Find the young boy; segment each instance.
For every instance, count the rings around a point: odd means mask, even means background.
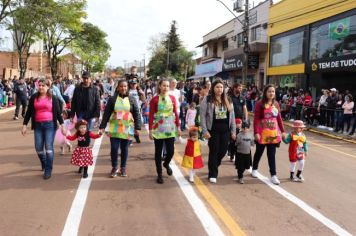
[[[283,141],[284,143],[289,144],[289,148],[290,170],[290,180],[292,181],[299,182],[303,182],[304,180],[303,175],[302,177],[302,172],[304,168],[305,158],[307,155],[308,147],[306,138],[303,132],[303,131],[305,127],[304,123],[300,120],[295,120],[293,123],[293,127],[294,131],[293,131],[287,135],[287,136]],[[294,177],[295,168],[296,166],[296,162],[298,162],[298,171],[296,175],[296,177]]]
[[[253,135],[248,132],[251,125],[247,122],[249,121],[244,121],[243,123],[242,121],[241,132],[237,135],[236,142],[236,153],[235,164],[238,174],[238,180],[240,184],[244,184],[243,175],[243,174],[245,170],[250,168],[252,163],[251,151],[251,147],[255,145],[254,140]]]

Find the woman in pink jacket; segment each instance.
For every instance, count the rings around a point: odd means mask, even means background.
[[[347,124],[347,128],[345,132],[346,135],[349,132],[351,121],[353,114],[352,114],[354,106],[353,98],[351,94],[345,96],[345,101],[342,107],[344,110],[343,120],[341,128],[341,131],[344,132],[345,123]]]

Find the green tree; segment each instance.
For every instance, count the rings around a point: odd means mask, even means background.
[[[84,64],[87,70],[94,72],[102,72],[105,68],[105,64],[110,56],[110,52],[111,48],[109,44],[108,44],[106,40],[107,34],[98,27],[90,23],[84,23],[81,30],[73,42],[72,47],[73,52],[80,57]]]
[[[6,22],[7,27],[11,31],[13,39],[19,59],[20,77],[24,79],[27,69],[27,62],[30,55],[30,48],[33,43],[41,37],[41,33],[38,24],[38,16],[35,7],[36,1],[26,0],[18,0],[16,6],[11,6],[10,8],[11,16]],[[13,9],[11,7],[15,7]]]
[[[149,64],[149,75],[154,78],[158,76],[173,76],[178,79],[183,79],[187,77],[190,73],[195,64],[194,60],[191,58],[196,54],[193,52],[189,52],[186,48],[182,46],[182,43],[177,32],[176,21],[171,22],[171,27],[169,33],[165,35],[161,34],[157,36],[151,38],[148,48],[151,54],[151,58]]]
[[[86,14],[84,10],[86,6],[86,0],[38,0],[38,10],[41,14],[41,25],[43,36],[52,76],[53,77],[57,76],[57,71],[59,59],[59,55],[69,46],[82,29],[82,19],[86,17]]]
[[[10,13],[10,9],[11,5],[15,4],[16,1],[12,0],[0,0],[0,24]]]

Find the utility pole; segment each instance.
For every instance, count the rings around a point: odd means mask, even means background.
[[[245,12],[243,30],[244,49],[244,55],[245,61],[243,70],[245,71],[242,79],[242,84],[245,84],[246,80],[247,82],[248,70],[248,65],[249,47],[249,1],[247,0],[245,0]]]
[[[170,39],[168,39],[167,55],[167,62],[166,69],[166,73],[168,73],[169,63],[170,54],[169,56],[170,53]]]
[[[145,69],[146,69],[145,64],[145,54],[143,54],[143,75],[144,81],[146,76]]]

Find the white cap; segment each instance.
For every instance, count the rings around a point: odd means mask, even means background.
[[[330,91],[332,92],[336,92],[337,91],[336,88],[331,88]]]

